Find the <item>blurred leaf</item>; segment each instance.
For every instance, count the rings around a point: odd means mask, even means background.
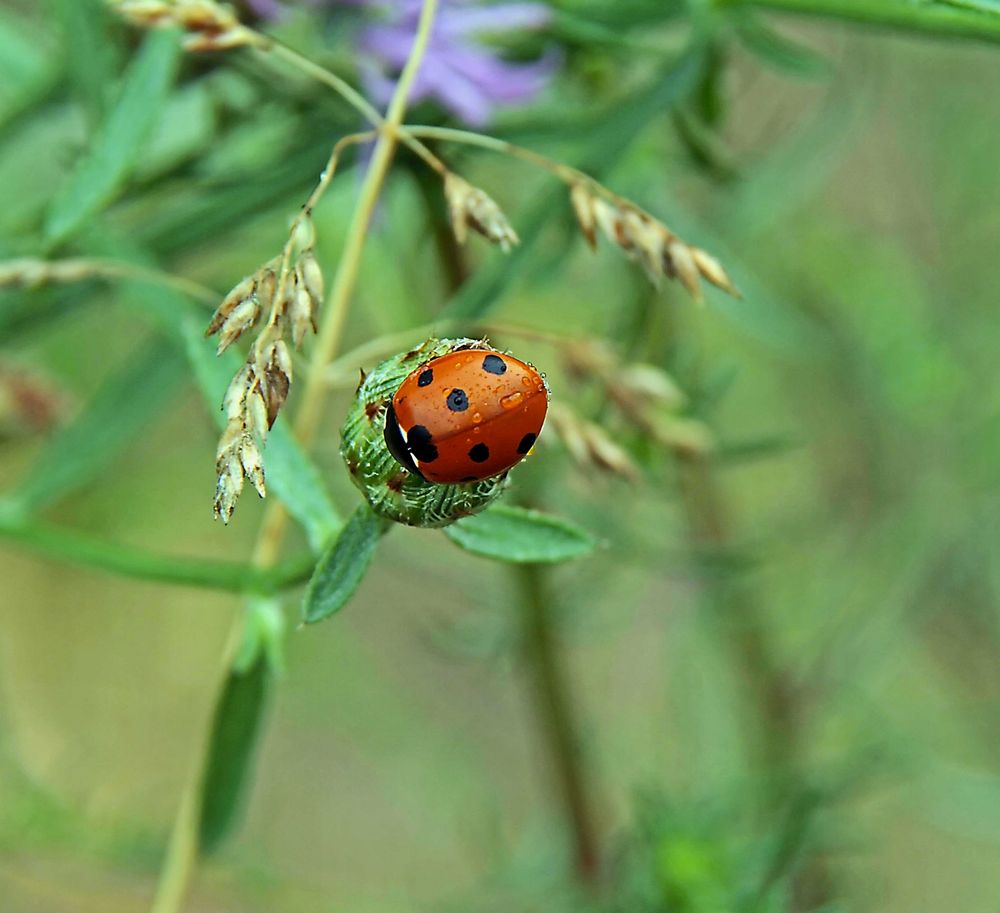
[[[1000,2],[997,0],[941,0],[944,4],[960,8],[996,15],[1000,15]]]
[[[1000,843],[1000,778],[993,772],[941,761],[931,761],[917,786],[918,809],[931,820],[935,827],[962,837]]]
[[[274,592],[296,585],[307,579],[313,567],[313,560],[307,555],[265,570],[250,564],[221,560],[182,557],[151,552],[50,525],[26,520],[0,500],[0,538],[55,559],[131,578],[167,584],[215,589],[237,592]]]
[[[211,90],[206,78],[184,86],[172,94],[156,124],[141,160],[137,163],[134,175],[137,180],[146,181],[167,173],[212,148],[216,133],[216,116]]]
[[[46,38],[38,34],[37,27],[17,25],[13,16],[6,12],[0,19],[0,125],[4,125],[14,116],[36,103],[56,82],[59,76],[61,60],[46,47]]]
[[[684,108],[680,108],[673,112],[673,122],[678,136],[686,148],[694,163],[719,182],[733,181],[738,175],[738,170],[733,153],[729,150],[717,132],[710,126],[701,120],[696,112]]]
[[[50,0],[49,5],[63,32],[62,50],[67,63],[72,88],[80,94],[89,124],[93,126],[99,123],[104,113],[107,88],[113,84],[117,74],[116,45],[111,41],[108,10],[102,0]]]
[[[523,508],[501,505],[497,505],[481,513],[457,521],[443,530],[446,536],[459,547],[481,556],[514,563],[555,563],[580,557],[594,550],[595,542],[585,531],[566,520]]]
[[[273,672],[280,673],[285,669],[284,652],[285,621],[280,598],[258,596],[248,598],[242,642],[233,665],[234,670],[244,672],[262,655],[266,658]]]
[[[362,504],[354,512],[334,542],[318,562],[305,594],[303,605],[303,616],[305,623],[313,623],[326,619],[343,608],[361,583],[372,560],[384,527],[383,522],[366,504]]]
[[[820,79],[828,77],[831,72],[831,64],[817,52],[786,37],[766,24],[752,10],[738,9],[733,11],[731,18],[736,35],[745,49],[763,62],[772,66],[777,70],[803,79]]]
[[[663,40],[657,41],[655,32],[651,37],[646,26],[676,19],[685,12],[683,4],[665,1],[662,6],[651,23],[644,22],[642,17],[633,14],[611,24],[591,18],[586,18],[568,9],[554,9],[552,19],[548,27],[549,33],[563,45],[575,45],[588,50],[597,47],[617,48],[626,53],[644,52],[649,53],[663,53],[665,49]]]
[[[1000,17],[982,15],[982,10],[968,9],[968,3],[950,5],[942,2],[913,2],[909,0],[751,0],[747,5],[808,15],[842,19],[870,25],[941,36],[1000,42]]]
[[[105,382],[76,418],[56,432],[38,458],[34,460],[27,476],[6,500],[20,510],[35,511],[54,502],[98,476],[139,431],[161,417],[162,411],[184,377],[185,360],[174,347],[157,338],[142,350],[124,369]]]
[[[786,454],[801,447],[803,442],[790,434],[773,434],[743,439],[724,441],[716,449],[716,457],[725,465],[741,464],[755,460],[764,459]]]
[[[803,359],[823,356],[829,353],[829,341],[815,321],[809,316],[777,296],[749,265],[731,249],[703,223],[676,205],[670,205],[664,220],[679,236],[710,252],[721,261],[744,297],[737,299],[710,288],[705,300],[749,337],[757,339],[781,350],[790,357]]]
[[[164,106],[175,72],[180,50],[177,33],[165,30],[154,30],[149,33],[141,50],[127,70],[119,97],[95,136],[93,142],[51,204],[44,227],[45,242],[51,247],[67,239],[116,196],[132,172]]]
[[[202,802],[199,826],[199,846],[205,854],[212,852],[233,828],[243,807],[254,751],[260,728],[271,672],[265,655],[261,653],[245,671],[233,669],[229,674],[215,709],[206,764],[202,782]]]

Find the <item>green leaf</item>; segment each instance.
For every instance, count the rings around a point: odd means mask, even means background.
[[[53,503],[96,477],[143,428],[157,419],[185,376],[185,359],[173,346],[158,338],[146,347],[121,371],[103,385],[74,420],[53,435],[39,457],[34,460],[27,476],[5,500],[16,509],[31,512]]]
[[[816,52],[786,37],[768,26],[751,10],[739,9],[733,11],[731,18],[737,36],[746,50],[777,70],[805,79],[821,79],[830,76],[831,67],[828,61]]]
[[[941,0],[947,5],[993,15],[1000,16],[1000,0]]]
[[[44,229],[45,240],[50,248],[71,236],[91,218],[116,197],[129,177],[160,114],[172,83],[179,55],[178,35],[173,31],[153,30],[147,37],[142,49],[127,71],[119,97],[95,135],[93,142],[53,201],[47,216]]]
[[[337,612],[347,603],[362,581],[372,560],[384,527],[384,522],[364,503],[356,510],[333,543],[317,564],[303,601],[303,618],[306,623],[314,623],[325,619]]]
[[[245,671],[234,669],[229,673],[215,710],[202,785],[202,804],[199,825],[199,845],[204,854],[212,852],[233,828],[242,809],[263,714],[271,672],[266,656],[261,652]]]
[[[49,46],[49,36],[39,34],[38,26],[19,22],[12,13],[6,11],[0,18],[0,128],[21,112],[31,107],[53,87],[59,79],[62,62]]]
[[[125,577],[172,585],[251,593],[275,592],[300,584],[309,578],[314,562],[307,554],[268,569],[238,562],[200,558],[190,558],[152,552],[51,525],[28,520],[7,505],[5,501],[0,501],[0,539],[40,554],[51,560],[78,565]]]
[[[445,528],[444,533],[452,542],[471,553],[498,560],[515,563],[556,563],[580,557],[594,550],[595,542],[588,533],[566,520],[523,508],[501,505],[497,505],[479,514],[464,518]]]
[[[91,126],[99,123],[104,113],[107,87],[113,84],[116,74],[116,44],[111,39],[109,27],[109,12],[102,0],[50,0],[49,5],[63,32],[63,55],[66,61],[73,90],[79,94]]]
[[[979,0],[976,9],[970,9],[973,0],[942,2],[913,2],[909,0],[752,0],[751,6],[792,12],[806,15],[836,18],[868,25],[940,36],[996,42],[1000,41],[1000,17],[988,14],[984,0]]]

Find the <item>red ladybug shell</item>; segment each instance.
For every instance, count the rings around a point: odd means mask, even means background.
[[[544,424],[548,395],[543,379],[533,367],[509,355],[485,349],[464,349],[432,359],[409,374],[394,394],[386,416],[385,439],[392,455],[405,467],[434,483],[449,484],[474,482],[504,473],[528,454]]]

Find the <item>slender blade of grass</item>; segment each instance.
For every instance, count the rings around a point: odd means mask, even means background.
[[[31,520],[12,514],[0,502],[0,538],[53,560],[58,560],[129,578],[165,584],[236,592],[267,593],[279,591],[307,580],[315,562],[307,555],[266,570],[238,562],[183,557],[156,553]]]
[[[63,35],[63,55],[66,61],[71,87],[79,96],[91,127],[100,123],[105,113],[107,87],[113,84],[117,74],[116,43],[110,40],[108,10],[102,0],[51,0],[48,4],[54,18],[59,22]]]
[[[96,133],[92,143],[51,203],[44,225],[44,240],[50,249],[72,236],[117,196],[126,183],[159,116],[172,84],[180,52],[178,37],[174,31],[154,30],[149,33],[141,50],[126,72],[120,95]]]
[[[753,0],[748,5],[806,15],[845,20],[862,24],[947,38],[960,38],[1000,43],[1000,17],[983,10],[981,0],[976,9],[971,9],[971,0],[961,3],[926,2],[916,3],[905,0]]]

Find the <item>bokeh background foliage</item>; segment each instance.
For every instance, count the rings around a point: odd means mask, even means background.
[[[462,552],[438,532],[399,529],[385,539],[349,608],[322,625],[283,635],[281,592],[307,578],[320,542],[357,503],[337,457],[337,430],[350,391],[333,396],[320,446],[307,458],[279,423],[267,447],[269,482],[304,523],[274,574],[253,576],[245,564],[263,508],[245,497],[228,529],[211,521],[216,401],[233,369],[199,342],[209,309],[172,289],[131,279],[0,290],[0,623],[0,910],[131,911],[147,906],[177,802],[213,713],[242,725],[218,728],[202,837],[210,853],[195,882],[190,910],[618,909],[623,910],[993,910],[1000,883],[1000,645],[995,251],[1000,232],[998,11],[992,1],[780,0],[765,3],[561,0],[544,30],[503,36],[504,52],[525,61],[558,49],[559,68],[534,104],[499,111],[490,131],[589,170],[725,261],[746,297],[697,308],[673,287],[656,294],[615,251],[586,252],[551,182],[516,163],[448,146],[441,154],[501,200],[526,242],[510,258],[478,245],[459,255],[448,237],[436,186],[406,154],[398,157],[369,243],[348,334],[351,345],[449,316],[522,323],[553,334],[613,340],[627,359],[664,367],[689,395],[682,417],[706,423],[716,443],[710,455],[653,447],[618,425],[588,381],[563,370],[558,347],[498,337],[547,370],[555,394],[620,435],[643,471],[637,484],[580,474],[557,445],[543,448],[517,474],[512,499],[560,514],[601,541],[594,555],[563,568],[509,568]],[[98,256],[154,266],[222,290],[272,256],[337,136],[359,129],[356,117],[322,87],[254,55],[182,57],[172,36],[129,32],[97,2],[5,0],[0,10],[0,258]],[[353,37],[366,11],[337,5],[299,11],[266,26],[306,54],[354,78]],[[346,169],[316,214],[319,255],[328,271],[336,261],[358,183]],[[256,644],[218,702],[219,661],[233,617],[248,606],[229,591],[249,590]],[[581,876],[581,823],[566,812],[567,778],[575,777],[600,863],[599,885]],[[545,701],[544,669],[560,670],[566,740]],[[426,100],[409,119],[448,124],[448,112]]]

